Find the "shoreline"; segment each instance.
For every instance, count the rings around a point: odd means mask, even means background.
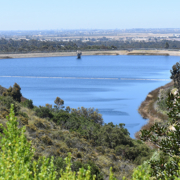
[[[82,56],[100,55],[148,55],[157,56],[155,55],[164,56],[180,56],[180,51],[176,51],[160,50],[135,50],[131,51],[123,50],[113,50],[111,51],[82,51]],[[71,56],[75,56],[77,55],[76,52],[52,52],[48,53],[33,53],[15,54],[0,54],[0,59],[25,58],[45,57],[56,57]]]
[[[141,104],[138,110],[139,114],[141,115],[143,119],[148,119],[148,123],[141,127],[141,129],[137,132],[135,133],[135,137],[136,139],[140,139],[139,133],[140,135],[140,130],[149,130],[152,125],[156,122],[160,122],[165,121],[167,120],[168,116],[157,111],[156,107],[155,109],[155,104],[158,98],[160,89],[166,89],[171,87],[175,84],[174,83],[172,80],[171,82],[166,84],[166,85],[159,87],[147,94],[146,98]]]

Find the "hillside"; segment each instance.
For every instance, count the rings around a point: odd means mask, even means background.
[[[162,86],[152,91],[148,94],[146,98],[141,104],[138,110],[138,111],[144,119],[149,119],[148,123],[141,128],[141,130],[145,130],[145,129],[149,130],[150,128],[154,123],[155,122],[163,123],[167,122],[168,118],[167,113],[167,107],[166,102],[168,94],[170,91],[174,86],[174,82],[173,81],[163,86]],[[135,136],[138,140],[140,131],[135,134]]]
[[[29,141],[32,141],[33,147],[36,149],[34,159],[38,159],[41,155],[46,157],[55,156],[55,163],[58,172],[61,169],[65,168],[62,159],[67,156],[68,152],[72,152],[72,158],[73,162],[71,170],[76,171],[81,167],[87,168],[87,165],[90,165],[92,169],[92,173],[97,175],[97,179],[108,179],[109,171],[110,167],[112,167],[113,172],[117,179],[121,179],[125,175],[129,180],[131,177],[133,168],[147,159],[152,156],[152,151],[145,144],[138,140],[131,139],[127,130],[125,129],[123,124],[115,125],[112,123],[104,124],[102,117],[95,108],[86,108],[82,107],[78,109],[72,109],[69,107],[63,107],[63,104],[60,98],[56,101],[54,106],[47,104],[43,107],[35,107],[32,102],[32,100],[25,99],[22,101],[17,98],[21,96],[20,88],[17,84],[8,89],[0,87],[0,122],[6,127],[6,116],[9,114],[10,104],[14,104],[15,108],[15,112],[20,126],[26,126],[26,136]]]

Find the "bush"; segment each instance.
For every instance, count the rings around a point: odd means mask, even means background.
[[[0,85],[0,95],[1,95],[7,90],[5,88]]]
[[[79,172],[77,171],[81,168],[83,168],[87,170],[89,166],[91,170],[91,175],[90,179],[92,180],[93,179],[93,175],[96,175],[96,178],[94,179],[98,180],[102,180],[104,179],[102,174],[96,164],[92,161],[88,161],[87,163],[83,163],[79,161],[74,161],[76,162],[73,162],[71,167],[72,171]]]
[[[65,125],[68,120],[70,116],[69,113],[68,113],[65,111],[62,110],[60,111],[56,113],[55,112],[52,120],[59,125]]]
[[[18,103],[14,101],[12,97],[8,96],[6,97],[0,96],[1,105],[7,108],[8,109],[12,108],[11,107],[11,104],[14,104],[14,111],[16,115],[17,115],[20,109],[20,107]]]
[[[159,96],[157,102],[158,108],[162,111],[167,111],[167,106],[168,94],[170,93],[170,89],[160,89],[159,94]]]
[[[26,118],[29,118],[27,114],[28,113],[23,112],[19,112],[18,115],[20,115]]]
[[[75,109],[71,109],[71,113],[73,114],[77,114],[78,116],[82,116],[86,118],[87,119],[94,121],[94,123],[96,123],[102,125],[104,124],[103,119],[101,113],[100,115],[98,109],[91,108],[87,108],[81,107],[82,108]]]
[[[38,106],[40,107],[35,109],[35,113],[38,117],[43,118],[52,118],[53,116],[53,115],[50,109],[46,107]]]
[[[150,180],[151,175],[150,177],[150,171],[151,169],[149,164],[147,163],[149,162],[144,162],[143,165],[138,166],[134,171],[132,176],[132,180]]]
[[[10,85],[9,89],[7,89],[4,93],[3,91],[3,96],[10,96],[16,101],[21,102],[21,97],[22,95],[20,91],[21,90],[20,86],[16,83],[13,85],[13,89]]]
[[[2,137],[0,145],[1,146],[0,157],[0,178],[8,180],[15,179],[21,180],[25,179],[29,180],[32,179],[40,179],[45,180],[45,178],[50,179],[55,179],[56,175],[56,173],[54,170],[54,166],[52,162],[53,158],[49,163],[49,159],[41,158],[42,164],[41,169],[38,169],[39,161],[38,162],[34,161],[32,162],[33,157],[34,153],[34,149],[32,148],[31,147],[31,143],[27,141],[27,140],[24,133],[25,133],[25,127],[19,129],[18,127],[17,118],[15,118],[14,109],[13,104],[11,107],[10,113],[7,124],[7,129],[2,127],[3,129],[3,135],[0,134]]]
[[[170,77],[174,82],[175,87],[177,87],[180,91],[180,63],[177,62],[174,66],[173,64],[172,70],[170,70],[171,74],[171,77]]]
[[[29,108],[29,109],[33,109],[34,108],[33,101],[28,99],[26,99],[22,104],[23,106]]]

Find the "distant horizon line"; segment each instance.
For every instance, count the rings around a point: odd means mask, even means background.
[[[109,29],[103,28],[91,28],[93,29],[88,28],[72,29],[68,29],[62,28],[60,29],[42,29],[26,30],[20,30],[22,29],[16,30],[0,30],[0,32],[9,31],[68,31],[75,30],[77,31],[82,30],[80,31],[89,30],[89,31],[96,30],[164,30],[162,29],[167,30],[173,30],[171,29],[176,30],[180,30],[180,28],[120,28],[122,29],[118,28]]]

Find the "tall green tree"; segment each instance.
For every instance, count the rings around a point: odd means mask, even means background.
[[[22,95],[20,91],[21,91],[21,90],[20,86],[16,83],[15,83],[12,88],[10,85],[9,89],[6,90],[3,94],[3,96],[9,96],[13,97],[14,100],[20,102],[21,102],[21,99]]]
[[[53,102],[57,105],[53,106],[58,109],[60,109],[64,108],[63,104],[64,106],[64,100],[60,99],[62,98],[56,97],[55,101]]]
[[[166,42],[165,47],[167,50],[169,48],[169,44],[170,43]]]

